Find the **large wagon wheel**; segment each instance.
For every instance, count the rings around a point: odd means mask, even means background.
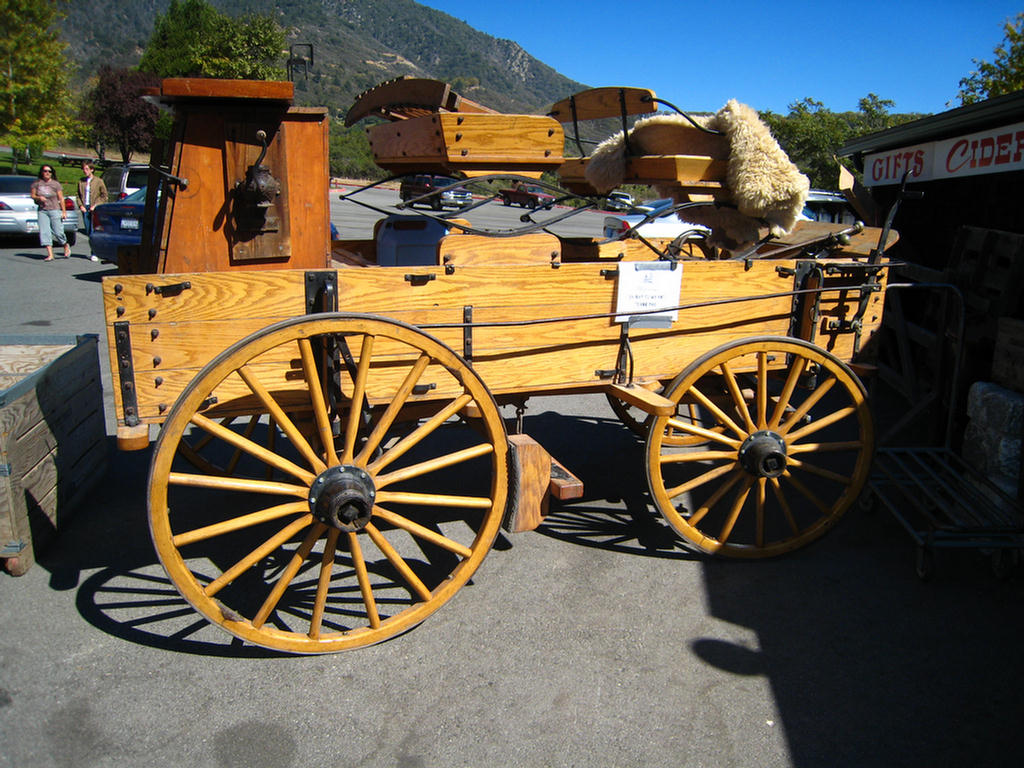
[[[812,541],[828,530],[856,500],[867,478],[873,451],[873,424],[862,383],[840,359],[810,343],[796,339],[757,337],[725,344],[694,361],[666,388],[666,398],[698,404],[704,417],[701,425],[676,417],[659,417],[652,422],[647,441],[647,474],[652,495],[661,513],[684,538],[706,552],[738,557],[765,557],[787,552]],[[686,446],[672,437],[681,431],[701,440]]]
[[[190,383],[172,409],[156,444],[149,482],[150,526],[159,557],[177,589],[202,614],[236,636],[261,646],[302,653],[335,651],[379,642],[419,623],[452,597],[478,568],[498,530],[507,497],[506,435],[499,411],[487,388],[465,361],[447,346],[411,326],[367,315],[327,314],[286,320],[247,337],[216,357]],[[240,448],[245,456],[226,474],[224,461],[196,471],[193,441],[183,444],[183,436],[199,431],[211,434],[227,456]],[[325,391],[318,350],[345,344],[355,365],[344,370],[334,392]],[[263,413],[260,429],[276,432],[273,447],[250,427],[252,413]],[[474,402],[477,430],[469,429],[457,417]],[[233,403],[243,418],[230,421]],[[367,402],[375,406],[367,427]],[[206,456],[217,446],[203,446]]]

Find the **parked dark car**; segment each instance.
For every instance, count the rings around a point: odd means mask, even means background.
[[[117,252],[119,247],[141,244],[143,222],[147,188],[144,186],[122,199],[97,206],[92,211],[93,230],[90,241],[92,251],[102,261],[117,263]]]
[[[509,206],[514,203],[524,208],[532,209],[548,206],[555,200],[554,196],[538,186],[517,185],[511,188],[499,190],[498,194],[501,198],[504,205]]]
[[[425,204],[438,211],[446,207],[462,208],[472,204],[472,195],[468,190],[461,188],[430,194],[437,190],[458,183],[456,179],[450,177],[424,174],[420,174],[410,177],[406,177],[400,184],[399,196],[403,202],[424,196],[422,200],[417,200],[415,204]]]
[[[36,180],[35,176],[4,175],[0,177],[0,236],[22,236],[37,235],[39,231],[38,219],[39,215],[39,208],[31,196],[31,187]],[[65,196],[65,209],[62,215],[64,229],[69,244],[74,245],[77,239],[78,215],[75,196]]]

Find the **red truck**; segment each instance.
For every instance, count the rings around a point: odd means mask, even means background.
[[[499,190],[498,194],[501,198],[504,205],[508,206],[514,203],[524,208],[533,209],[550,205],[555,199],[553,195],[545,191],[541,186],[517,185],[511,188]]]

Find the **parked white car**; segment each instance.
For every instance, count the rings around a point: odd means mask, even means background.
[[[643,223],[648,215],[671,209],[674,204],[673,199],[661,199],[642,203],[632,208],[628,214],[618,215],[609,215],[604,218],[603,227],[604,237],[609,239],[625,237],[627,231],[633,229],[646,238],[664,238],[673,239],[686,232],[707,233],[707,228],[682,220],[674,211],[660,216]]]
[[[608,210],[615,211],[628,211],[634,207],[634,198],[629,193],[612,191],[606,197],[606,206]]]
[[[857,216],[844,196],[840,193],[814,189],[809,192],[800,220],[837,223],[851,225],[857,221]]]
[[[9,175],[0,175],[0,236],[25,236],[37,234],[39,230],[38,219],[38,207],[31,196],[31,186],[37,179],[33,176]],[[79,218],[75,196],[65,196],[65,208],[62,218],[68,243],[73,245],[76,241]]]

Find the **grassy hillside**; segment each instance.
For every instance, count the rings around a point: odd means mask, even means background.
[[[272,16],[287,32],[288,43],[311,43],[314,47],[314,65],[309,76],[296,81],[297,99],[301,104],[328,106],[334,116],[343,114],[358,93],[382,81],[404,74],[450,81],[463,94],[498,110],[535,112],[582,87],[534,58],[512,41],[493,38],[448,15],[409,0],[210,0],[211,4],[232,17],[248,12]],[[103,63],[129,67],[137,63],[149,38],[156,14],[164,12],[170,0],[78,0],[69,6],[63,26],[71,60],[78,66],[73,82],[81,88]]]

